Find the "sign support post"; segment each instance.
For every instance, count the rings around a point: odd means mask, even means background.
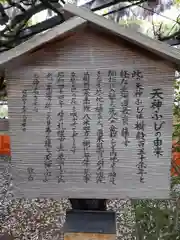
[[[115,212],[106,210],[106,200],[102,199],[70,199],[72,206],[72,210],[67,211],[66,216],[66,221],[64,227],[64,240],[116,240],[116,231]]]

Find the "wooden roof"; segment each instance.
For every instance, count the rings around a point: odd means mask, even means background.
[[[130,29],[125,28],[114,22],[96,14],[91,11],[87,9],[78,7],[72,4],[65,4],[64,10],[76,16],[73,17],[61,24],[43,33],[38,34],[25,42],[19,45],[12,49],[0,54],[0,69],[3,70],[10,64],[19,64],[23,63],[23,57],[28,57],[28,54],[32,52],[33,50],[41,47],[45,44],[51,41],[68,35],[68,33],[73,32],[79,28],[89,22],[92,24],[97,26],[113,35],[125,40],[135,45],[145,49],[154,54],[174,64],[175,68],[179,69],[180,65],[180,50],[176,49],[165,43],[150,38],[142,34],[137,32]]]
[[[96,14],[91,11],[88,10],[88,9],[76,7],[74,4],[67,4],[64,6],[64,10],[68,11],[68,12],[80,17],[100,27],[105,29],[111,33],[129,42],[145,49],[164,59],[169,61],[177,65],[180,65],[180,52],[178,49],[174,48],[167,44],[157,40],[151,38],[134,30],[134,31],[131,29],[125,28],[114,22]]]

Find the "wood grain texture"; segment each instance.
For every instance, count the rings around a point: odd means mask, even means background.
[[[64,239],[67,240],[115,240],[116,238],[116,234],[106,234],[90,233],[65,233],[64,235]]]
[[[123,39],[124,39],[151,52],[152,52],[156,55],[158,55],[165,59],[166,59],[178,65],[180,64],[180,51],[174,48],[167,44],[153,39],[131,29],[125,28],[103,17],[93,13],[93,12],[86,8],[80,7],[78,7],[74,4],[65,4],[64,9],[65,10],[90,22],[105,29],[111,33],[116,35]]]
[[[25,42],[17,46],[16,47],[5,52],[0,54],[0,69],[2,70],[8,67],[13,68],[16,66],[20,66],[26,58],[30,55],[31,51],[32,51],[44,45],[49,42],[58,38],[60,39],[69,34],[73,31],[74,32],[80,27],[84,25],[87,21],[81,18],[77,17],[72,17],[72,18],[57,26],[49,30],[34,36]]]
[[[17,197],[25,196],[30,198],[39,197],[52,197],[57,199],[61,197],[82,198],[124,198],[128,197],[135,198],[168,198],[170,187],[170,172],[172,132],[172,96],[173,92],[172,81],[175,71],[163,63],[151,59],[132,48],[127,48],[122,43],[118,44],[104,38],[99,34],[91,29],[81,31],[63,42],[58,42],[33,54],[25,65],[15,70],[7,73],[8,82],[9,112],[13,171]],[[138,162],[136,132],[134,128],[136,121],[136,110],[134,93],[136,85],[136,81],[130,77],[128,81],[130,115],[128,128],[130,133],[128,147],[123,146],[122,130],[120,84],[122,80],[119,71],[127,69],[131,73],[135,70],[140,70],[144,76],[141,82],[144,88],[142,99],[144,106],[144,114],[146,141],[145,147],[146,155],[147,173],[145,177],[145,183],[140,183],[137,168]],[[109,92],[108,70],[116,70],[117,74],[116,81],[116,103],[118,136],[116,140],[116,147],[118,159],[116,166],[116,186],[109,182],[109,175],[111,168],[109,126],[108,118],[109,104],[108,96]],[[83,177],[84,166],[82,165],[83,157],[83,108],[83,77],[84,71],[88,71],[90,75],[90,92],[91,112],[91,130],[90,137],[91,145],[90,150],[91,158],[89,167],[91,174],[91,181],[84,184]],[[103,110],[104,148],[104,167],[105,183],[96,184],[96,177],[98,156],[96,152],[97,126],[96,100],[95,96],[97,76],[97,71],[101,71],[104,103]],[[58,183],[57,178],[59,173],[57,159],[57,148],[59,144],[57,137],[57,113],[61,110],[57,100],[59,90],[56,84],[58,71],[64,72],[64,124],[65,130],[64,153],[65,157],[64,168],[65,183]],[[161,113],[165,122],[161,131],[163,142],[163,156],[158,159],[153,152],[153,142],[155,138],[153,126],[150,94],[153,88],[162,88],[164,97]],[[52,156],[51,175],[48,182],[43,182],[45,170],[44,163],[46,151],[44,146],[47,109],[45,110],[47,77],[48,72],[52,74],[52,105],[51,109],[52,121],[51,133],[52,147]],[[78,135],[76,141],[77,150],[75,154],[71,153],[72,143],[72,118],[70,114],[72,110],[71,98],[72,99],[70,76],[73,70],[77,75],[77,88],[76,93],[77,103],[76,107],[78,115],[77,128]],[[27,125],[26,132],[22,132],[21,128],[22,118],[22,102],[21,97],[23,89],[27,90]],[[35,73],[39,76],[38,96],[37,101],[38,112],[34,112],[34,101],[32,85]],[[34,181],[28,181],[27,167],[34,169]]]
[[[85,25],[89,22],[94,24],[104,30],[108,32],[113,36],[119,37],[119,40],[124,39],[129,42],[146,50],[152,52],[155,56],[159,56],[173,64],[174,68],[179,69],[180,61],[180,50],[176,49],[165,43],[155,40],[135,31],[123,27],[116,23],[94,13],[86,9],[80,8],[72,4],[65,4],[64,9],[66,11],[65,18],[67,14],[71,14],[76,16],[70,19],[69,19],[63,23],[49,30],[39,34],[31,38],[25,42],[8,51],[1,53],[0,58],[0,70],[4,70],[8,67],[14,68],[22,64],[25,59],[30,55],[33,50],[43,47],[46,44],[58,38],[60,40],[71,33],[75,33],[78,29]],[[62,11],[61,7],[59,10]]]

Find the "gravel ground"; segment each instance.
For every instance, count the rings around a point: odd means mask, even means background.
[[[66,199],[61,199],[60,201],[56,201],[52,199],[36,199],[30,200],[26,199],[16,200],[12,200],[12,188],[13,190],[12,182],[9,186],[10,178],[8,172],[7,163],[3,167],[1,163],[0,174],[0,233],[7,232],[12,235],[15,239],[24,240],[56,240],[63,239],[63,234],[62,230],[61,230],[65,220],[65,214],[66,210],[71,208],[70,202]],[[109,200],[107,203],[108,210],[109,209],[116,211],[117,233],[117,237],[122,240],[131,240],[131,233],[134,221],[134,218],[131,207],[131,204],[129,200]]]
[[[17,239],[28,240],[26,239],[39,240],[47,240],[58,239],[63,238],[63,233],[61,229],[65,220],[65,210],[71,208],[68,199],[62,199],[58,202],[51,199],[35,199],[31,201],[24,199],[20,201],[13,201],[9,204],[8,213],[5,218],[0,229],[1,232],[6,232],[10,233]],[[119,236],[119,239],[128,240],[132,239],[131,236],[132,223],[131,216],[127,216],[129,211],[127,208],[128,202],[115,200],[113,201],[109,201],[108,206],[111,209],[115,209],[117,213],[117,236]]]

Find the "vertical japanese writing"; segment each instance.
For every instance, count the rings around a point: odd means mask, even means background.
[[[34,169],[32,167],[28,167],[27,169],[28,177],[28,181],[33,181],[34,179]]]
[[[38,89],[39,81],[39,76],[36,74],[34,74],[33,87],[33,92],[34,102],[33,103],[34,107],[34,111],[37,112],[38,112],[38,106],[37,108],[38,102],[38,97],[39,93]]]
[[[140,175],[140,182],[143,183],[144,183],[144,176],[146,173],[145,168],[146,170],[147,166],[145,162],[146,158],[145,149],[145,135],[144,131],[145,127],[144,120],[144,108],[143,104],[142,97],[144,90],[144,88],[141,83],[141,79],[143,79],[143,77],[142,73],[138,70],[132,73],[132,78],[134,78],[136,82],[135,98],[136,112],[136,119],[135,128],[137,131],[136,135],[136,139],[138,142],[138,157],[140,161],[139,161],[137,165],[138,171],[137,173]]]
[[[46,153],[44,163],[45,170],[44,177],[44,182],[46,182],[48,181],[50,176],[51,176],[51,171],[50,169],[52,165],[52,149],[51,132],[51,126],[52,122],[51,113],[51,109],[52,91],[52,84],[53,78],[51,73],[48,73],[47,76],[46,94],[46,100],[45,107],[47,110],[46,120],[45,137],[45,142],[44,147],[45,145]]]
[[[71,74],[71,86],[72,98],[71,103],[72,107],[72,111],[71,111],[70,115],[72,118],[72,124],[71,122],[72,130],[72,146],[71,150],[73,153],[73,155],[76,151],[76,138],[78,134],[77,130],[76,132],[77,118],[78,118],[76,108],[76,75],[73,71]]]
[[[116,145],[116,140],[118,131],[117,129],[116,122],[118,118],[117,119],[116,102],[116,71],[111,70],[110,69],[108,73],[109,87],[109,99],[110,103],[109,112],[109,119],[108,119],[110,127],[109,128],[109,134],[111,141],[110,159],[111,165],[110,164],[111,170],[111,171],[109,174],[109,182],[115,185],[116,179],[116,164],[118,160],[117,158]]]
[[[122,70],[120,73],[121,81],[120,86],[121,86],[120,90],[121,102],[121,117],[122,119],[123,127],[121,131],[121,135],[124,139],[123,144],[127,147],[130,142],[128,138],[129,136],[128,122],[129,108],[129,99],[128,84],[128,80],[130,76],[131,75],[127,72],[129,71]]]
[[[152,114],[153,124],[154,126],[155,138],[153,142],[153,147],[155,156],[158,158],[161,156],[163,156],[163,151],[162,147],[163,141],[161,137],[161,130],[163,126],[165,123],[166,122],[161,119],[163,119],[163,115],[160,113],[163,102],[163,92],[161,88],[154,88],[150,94],[151,94],[151,98],[152,102],[151,101]]]
[[[83,106],[84,109],[83,124],[84,137],[83,144],[84,151],[83,164],[85,168],[84,169],[84,174],[83,178],[85,183],[88,183],[91,179],[91,174],[89,169],[90,161],[90,154],[89,150],[90,146],[90,141],[89,137],[90,133],[90,121],[91,119],[89,115],[90,109],[90,98],[89,100],[90,92],[90,77],[88,72],[85,72],[84,75],[83,79],[84,85],[84,90],[83,88],[84,93]]]
[[[22,100],[23,104],[22,109],[22,122],[21,127],[22,125],[22,131],[26,131],[27,117],[26,113],[27,114],[26,106],[27,96],[27,90],[23,90],[22,93]]]
[[[56,84],[59,90],[58,98],[59,102],[60,110],[57,114],[58,119],[57,128],[57,137],[59,141],[59,145],[57,148],[57,159],[56,159],[59,169],[58,179],[58,183],[60,183],[65,182],[64,177],[64,164],[65,160],[64,149],[65,131],[66,130],[64,127],[64,112],[63,108],[64,100],[64,72],[59,72],[57,76],[57,82]]]
[[[103,111],[103,97],[102,84],[102,80],[101,73],[99,70],[97,73],[96,92],[96,99],[97,107],[96,105],[97,119],[98,117],[97,124],[98,127],[97,132],[97,138],[96,147],[96,151],[98,155],[97,169],[96,176],[96,183],[100,183],[104,182],[105,178],[104,173],[104,168],[103,170],[104,164],[104,156],[103,158],[104,149],[103,145],[104,141],[103,123],[103,119],[102,115]]]

